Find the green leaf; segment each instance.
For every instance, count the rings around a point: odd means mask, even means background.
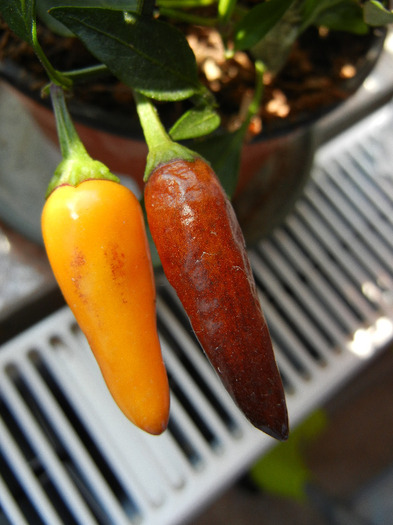
[[[34,8],[34,0],[17,0],[13,1],[7,0],[0,0],[0,12],[11,30],[23,40],[31,44],[32,42],[32,28],[35,17]]]
[[[313,482],[313,474],[306,461],[304,451],[327,427],[329,421],[326,411],[318,409],[298,425],[292,432],[286,444],[279,444],[273,447],[254,464],[250,471],[251,478],[260,489],[266,492],[288,500],[305,503],[309,501],[307,491],[308,484]]]
[[[236,131],[231,133],[227,132],[218,134],[199,142],[195,141],[192,145],[192,150],[200,154],[208,161],[219,178],[222,185],[225,191],[230,198],[233,194],[237,185],[239,174],[241,157],[241,153],[243,145],[244,135],[244,129],[240,128]]]
[[[341,0],[304,0],[302,8],[302,30],[305,30],[308,26],[312,25],[321,13],[326,10],[328,12],[334,10],[336,5],[343,1]]]
[[[388,10],[378,1],[374,0],[370,0],[365,3],[363,7],[364,17],[365,22],[373,26],[381,26],[393,23],[393,12]]]
[[[101,8],[75,8],[59,7],[51,10],[50,14],[76,34],[94,56],[108,67],[115,76],[130,87],[153,99],[171,101],[185,99],[198,92],[200,88],[194,55],[184,35],[175,28],[156,19],[140,16],[134,13]]]
[[[221,21],[224,23],[228,22],[236,6],[237,0],[219,0],[218,3],[218,13]]]
[[[193,108],[184,113],[172,127],[169,134],[173,140],[177,141],[200,137],[211,133],[220,125],[220,118],[216,111],[210,106],[199,108]]]
[[[62,24],[54,19],[48,12],[52,8],[62,6],[73,7],[71,6],[77,7],[81,4],[80,0],[38,0],[36,4],[37,15],[41,22],[42,22],[55,33],[64,36],[72,36],[73,34]],[[103,7],[115,10],[123,10],[136,11],[138,6],[137,0],[83,0],[84,7]]]
[[[351,0],[342,0],[338,3],[333,8],[322,10],[314,21],[315,25],[327,27],[329,29],[336,31],[340,31],[351,32],[357,34],[366,34],[368,31],[368,27],[363,18],[363,13],[361,8],[357,1]]]
[[[294,0],[270,0],[270,1],[259,4],[252,8],[248,12],[239,22],[235,28],[235,50],[244,50],[252,47],[268,33],[281,18],[292,2]]]

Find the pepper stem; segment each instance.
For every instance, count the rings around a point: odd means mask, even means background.
[[[55,118],[57,131],[61,152],[63,159],[67,159],[74,156],[82,157],[88,155],[86,150],[79,137],[73,123],[67,107],[63,90],[59,87],[53,84],[50,86],[50,92]]]
[[[255,85],[255,90],[253,98],[248,108],[247,115],[246,119],[248,124],[253,116],[258,112],[260,106],[264,88],[263,79],[266,69],[265,65],[262,61],[258,60],[255,63],[255,72],[256,76]]]
[[[91,158],[80,139],[73,123],[66,104],[63,89],[53,83],[50,88],[50,92],[55,116],[57,131],[62,159],[55,172],[49,184],[46,197],[58,186],[66,184],[76,186],[86,180],[93,179],[104,179],[119,182],[118,178],[112,174],[104,164]]]
[[[37,25],[35,16],[32,21],[31,36],[31,42],[35,53],[38,58],[45,69],[48,76],[52,82],[69,90],[72,86],[72,80],[53,67],[42,49],[40,44],[38,40],[37,31]]]
[[[179,144],[171,140],[162,123],[155,107],[152,103],[150,99],[138,92],[134,92],[134,96],[138,114],[148,148],[149,152],[147,158],[144,180],[147,181],[151,173],[158,165],[170,162],[177,159],[193,161],[200,156],[198,154]]]

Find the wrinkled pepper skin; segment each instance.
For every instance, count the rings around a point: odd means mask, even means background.
[[[284,391],[274,356],[268,328],[261,309],[242,233],[232,207],[212,169],[202,160],[198,159],[194,162],[178,160],[157,167],[151,174],[145,186],[145,204],[149,226],[160,257],[164,272],[177,293],[188,315],[194,331],[201,345],[227,390],[244,414],[255,427],[280,440],[285,440],[288,435],[288,421]]]
[[[63,184],[54,190],[45,203],[42,215],[42,230],[45,247],[54,274],[66,301],[74,314],[91,347],[110,392],[121,410],[135,425],[152,434],[161,434],[167,426],[169,411],[169,387],[156,328],[155,285],[141,207],[136,197],[126,188],[115,182],[104,180],[88,180],[75,187]]]

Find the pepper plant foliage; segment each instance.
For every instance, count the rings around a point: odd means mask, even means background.
[[[238,50],[247,51],[263,69],[275,72],[282,66],[295,40],[311,25],[349,31],[359,34],[368,32],[368,25],[391,24],[393,15],[385,6],[385,2],[376,0],[266,0],[258,2],[244,2],[238,0],[14,0],[0,0],[0,12],[12,30],[22,39],[32,45],[48,74],[50,81],[72,91],[72,85],[87,75],[84,71],[65,72],[54,69],[41,49],[37,36],[37,20],[49,26],[54,32],[79,38],[99,63],[102,71],[109,71],[136,92],[156,101],[175,102],[188,99],[189,108],[169,132],[174,140],[193,139],[208,136],[219,127],[220,120],[215,98],[199,80],[195,58],[185,36],[174,24],[179,22],[200,25],[214,26],[219,31],[228,57]],[[235,186],[243,135],[247,129],[246,125],[233,134],[215,133],[213,139],[200,146],[209,156],[220,177],[225,169],[226,178],[223,183],[229,195]],[[253,99],[251,106],[254,111],[258,106],[258,100]],[[208,17],[201,14],[206,7],[210,8]],[[260,85],[254,91],[261,96]],[[247,114],[246,120],[251,118],[251,109]],[[257,80],[261,81],[262,75],[256,75]],[[288,32],[288,23],[292,29]]]

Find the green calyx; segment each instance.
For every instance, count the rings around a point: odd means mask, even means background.
[[[192,162],[199,158],[197,154],[185,147],[177,143],[171,141],[167,144],[150,149],[147,158],[144,179],[145,183],[153,171],[161,165],[169,163],[175,160],[183,160]]]
[[[87,180],[98,179],[108,180],[119,182],[119,179],[111,173],[107,166],[97,160],[93,160],[87,152],[77,133],[67,108],[63,90],[52,83],[50,90],[56,121],[57,130],[61,152],[63,159],[58,165],[50,182],[46,194],[47,198],[56,187],[63,185],[69,185],[76,186]]]
[[[140,93],[134,92],[138,114],[148,148],[148,153],[144,177],[145,183],[153,171],[159,166],[179,159],[189,161],[194,161],[201,156],[186,147],[176,142],[172,141],[162,124],[155,108],[149,99]]]
[[[58,187],[64,185],[78,186],[78,185],[87,180],[95,179],[110,180],[118,183],[120,179],[111,173],[107,166],[100,162],[92,159],[87,153],[86,156],[77,156],[63,159],[57,167],[47,189],[46,198]]]

